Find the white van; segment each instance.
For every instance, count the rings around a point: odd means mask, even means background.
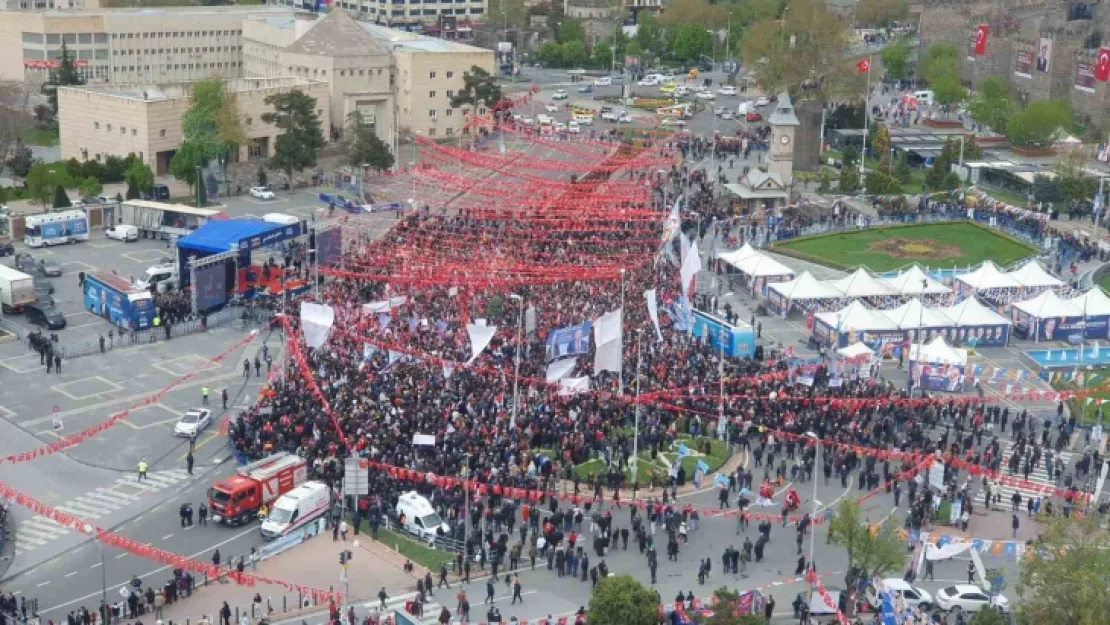
[[[124,242],[133,242],[138,240],[139,236],[138,228],[134,225],[120,224],[105,230],[106,237]]]
[[[271,540],[285,535],[324,515],[330,508],[331,496],[328,486],[322,482],[309,481],[295,488],[277,499],[261,525],[261,533],[264,539]]]
[[[429,500],[414,491],[410,491],[401,495],[398,500],[396,512],[402,523],[402,527],[408,532],[417,536],[424,540],[433,541],[440,529],[447,534],[451,529],[434,510]]]
[[[930,106],[934,103],[935,95],[933,91],[929,90],[923,90],[921,91],[915,91],[913,95],[914,99],[921,105],[926,105]]]
[[[750,101],[739,102],[737,110],[738,115],[743,116],[747,115],[749,112],[753,112],[755,109],[754,103]]]
[[[282,213],[269,213],[263,216],[262,220],[269,223],[285,225],[294,225],[299,223],[301,219],[293,215]]]

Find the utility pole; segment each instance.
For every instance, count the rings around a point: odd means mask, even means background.
[[[641,363],[641,329],[637,329],[637,351],[636,378],[635,400],[634,411],[634,430],[633,455],[631,463],[632,475],[632,480],[634,484],[638,482],[638,446],[640,411],[640,388],[641,386],[639,378]]]

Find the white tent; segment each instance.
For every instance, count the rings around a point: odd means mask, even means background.
[[[796,278],[789,281],[771,284],[768,288],[777,293],[787,300],[824,299],[830,299],[843,297],[843,293],[831,286],[826,282],[818,280],[808,271],[804,271]]]
[[[957,304],[949,307],[941,307],[934,310],[948,318],[958,327],[965,326],[1013,325],[1009,319],[992,310],[978,301],[976,297],[969,297]]]
[[[954,326],[953,321],[935,309],[925,307],[919,299],[915,298],[894,309],[876,311],[894,322],[900,329],[927,328],[945,328]]]
[[[893,295],[897,292],[892,286],[874,276],[865,269],[861,267],[851,274],[843,278],[826,282],[831,286],[842,292],[847,297],[868,297]]]
[[[735,262],[728,258],[721,257],[724,260],[742,273],[752,277],[766,277],[775,276],[794,275],[795,271],[784,265],[767,255],[761,252],[755,252]]]
[[[754,254],[758,253],[750,244],[746,243],[739,249],[720,253],[716,257],[730,264],[735,265],[744,259]]]
[[[909,351],[909,361],[922,362],[931,364],[966,365],[968,350],[955,348],[948,344],[943,337],[938,336],[926,345],[911,344]]]
[[[1020,288],[1024,286],[1010,276],[1001,271],[993,262],[988,260],[973,271],[956,277],[956,281],[960,282],[970,287],[975,291],[997,288]]]
[[[1110,299],[1100,287],[1096,286],[1081,295],[1066,301],[1083,311],[1086,316],[1093,316],[1110,315]]]
[[[867,356],[874,356],[875,352],[862,342],[856,342],[843,348],[839,348],[836,353],[843,357],[851,359]]]
[[[881,279],[899,293],[905,295],[936,294],[951,293],[951,288],[936,280],[929,277],[919,266],[915,264],[894,277]]]
[[[1053,291],[1048,290],[1031,299],[1016,303],[1012,306],[1016,309],[1038,319],[1053,317],[1083,317],[1083,311],[1067,300],[1063,299]]]
[[[1031,260],[1020,268],[1006,274],[1026,288],[1045,287],[1054,287],[1064,285],[1064,282],[1048,273],[1036,260]]]
[[[838,328],[842,332],[850,330],[859,331],[894,330],[898,329],[894,322],[882,315],[868,308],[860,300],[856,300],[840,311],[819,313],[815,317],[830,328]]]

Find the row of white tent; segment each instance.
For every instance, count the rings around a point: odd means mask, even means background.
[[[978,292],[990,289],[1051,288],[1064,286],[1065,282],[1052,275],[1047,271],[1035,260],[1031,260],[1015,270],[1008,272],[1003,272],[994,262],[987,260],[973,271],[956,276],[955,280],[967,289]]]
[[[754,278],[763,278],[787,276],[795,276],[795,271],[766,254],[757,250],[750,245],[746,243],[740,249],[729,252],[718,254],[717,258],[732,266],[742,273]]]
[[[840,311],[818,313],[815,318],[829,327],[864,331],[906,330],[920,328],[938,328],[974,326],[1012,325],[1010,320],[981,303],[973,296],[953,306],[930,308],[924,306],[919,299],[915,298],[894,309],[884,310],[871,309],[857,299]]]
[[[1055,291],[1049,290],[1045,291],[1031,299],[1013,304],[1014,308],[1032,317],[1040,319],[1048,318],[1083,317],[1096,317],[1110,315],[1110,298],[1097,286],[1076,297],[1068,299],[1060,297]]]

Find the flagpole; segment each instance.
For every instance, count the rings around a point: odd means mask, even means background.
[[[861,159],[859,173],[859,180],[861,187],[864,183],[864,177],[866,158],[867,143],[869,126],[869,102],[871,75],[872,56],[868,55],[867,70],[866,89],[863,103],[865,115],[863,130],[863,138],[861,150]]]

